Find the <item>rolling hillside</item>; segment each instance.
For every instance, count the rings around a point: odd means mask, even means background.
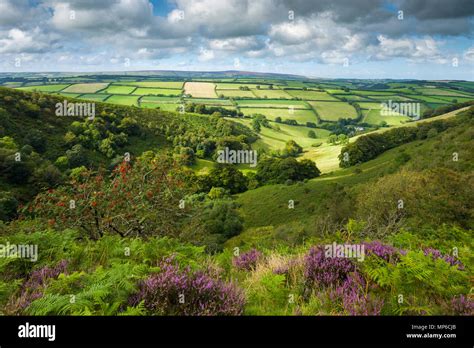
[[[364,216],[363,209],[378,209],[374,207],[359,207],[355,204],[359,195],[374,185],[384,186],[384,180],[391,176],[404,175],[434,171],[441,181],[443,171],[455,173],[460,175],[458,184],[463,187],[473,188],[472,176],[473,166],[469,158],[474,155],[472,106],[470,111],[465,109],[440,116],[434,119],[446,119],[454,116],[460,118],[460,124],[427,140],[417,141],[389,150],[375,159],[355,167],[341,169],[306,182],[293,185],[271,185],[248,191],[238,195],[237,201],[241,206],[240,210],[244,218],[249,238],[258,238],[259,231],[254,228],[268,226],[272,232],[266,231],[266,239],[278,238],[279,230],[285,231],[282,235],[286,238],[287,234],[300,233],[307,236],[322,233],[324,229],[323,223]],[[472,204],[467,209],[469,217],[463,224],[472,227]],[[289,209],[287,203],[292,199],[295,203],[295,209]],[[387,192],[380,192],[381,197],[392,194],[387,184]],[[459,161],[452,161],[454,151],[459,154]],[[428,219],[418,215],[417,220],[429,223]],[[246,233],[234,238],[239,241],[246,238]],[[464,202],[468,202],[468,196],[464,196]],[[454,222],[459,221],[453,216]],[[419,187],[420,191],[426,187]],[[428,122],[433,120],[420,121]]]

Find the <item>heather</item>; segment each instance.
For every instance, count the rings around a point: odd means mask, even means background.
[[[459,295],[454,297],[451,302],[451,308],[453,312],[451,313],[454,315],[460,315],[473,316],[474,314],[474,301],[470,298],[467,296],[463,295]]]
[[[297,246],[276,248],[254,247],[237,252],[234,248],[226,248],[221,252],[209,253],[204,246],[191,245],[175,238],[155,236],[145,239],[137,237],[123,238],[114,234],[95,239],[81,238],[81,233],[73,229],[64,229],[59,235],[55,230],[34,231],[34,225],[26,221],[15,226],[20,231],[14,235],[0,237],[0,243],[37,243],[44,256],[33,262],[18,258],[0,258],[0,306],[3,314],[58,315],[189,315],[193,316],[278,315],[433,315],[441,314],[472,315],[473,307],[469,282],[472,267],[468,247],[459,248],[457,257],[442,244],[435,249],[436,241],[425,235],[421,237],[405,230],[387,240],[368,241],[349,234],[348,228],[336,232],[337,243],[359,243],[365,246],[365,258],[363,262],[344,257],[325,257],[324,246],[333,242],[331,237],[313,238]],[[457,245],[470,234],[458,229],[452,230],[445,226],[430,234],[457,233]]]
[[[235,257],[233,261],[234,266],[239,269],[249,271],[256,268],[257,264],[257,263],[262,256],[261,252],[255,249],[252,249]]]
[[[242,314],[244,303],[244,298],[242,293],[234,284],[225,282],[202,271],[192,271],[188,266],[184,269],[180,270],[178,265],[174,263],[172,258],[167,258],[159,264],[160,271],[156,274],[152,275],[140,283],[138,292],[131,297],[130,301],[131,305],[138,305],[143,301],[144,306],[149,314],[164,315],[187,315],[198,316],[221,315],[238,315]]]
[[[341,286],[330,289],[328,293],[329,299],[334,303],[339,303],[345,313],[349,315],[380,315],[384,302],[385,301],[368,290],[373,290],[374,286],[369,284],[360,273],[355,272],[346,278]]]

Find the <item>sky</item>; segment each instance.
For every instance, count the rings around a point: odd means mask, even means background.
[[[474,0],[188,0],[0,0],[0,72],[91,72],[157,70],[215,71],[232,70],[294,74],[310,77],[377,79],[381,78],[447,80],[474,80]]]

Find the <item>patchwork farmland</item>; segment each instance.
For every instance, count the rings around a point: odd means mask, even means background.
[[[383,112],[384,105],[402,103],[413,103],[421,113],[447,106],[474,100],[474,82],[440,82],[426,81],[387,82],[372,86],[369,81],[335,80],[293,80],[262,78],[168,78],[139,76],[135,78],[118,75],[108,79],[97,76],[79,76],[72,78],[55,78],[50,80],[15,82],[8,82],[3,85],[23,90],[62,95],[70,98],[155,109],[170,112],[182,110],[193,113],[204,113],[202,108],[207,108],[216,114],[253,128],[252,121],[255,117],[266,119],[265,127],[260,127],[258,140],[254,146],[273,151],[281,149],[289,139],[296,140],[304,149],[303,158],[319,160],[318,164],[323,172],[333,169],[336,158],[331,149],[340,149],[335,143],[327,145],[330,134],[339,134],[343,128],[349,137],[384,127],[397,127],[417,119],[416,115],[393,111]]]

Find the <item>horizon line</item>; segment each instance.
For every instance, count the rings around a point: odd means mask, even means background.
[[[469,80],[465,79],[461,80],[455,79],[435,79],[431,80],[427,79],[407,78],[400,78],[380,77],[376,78],[344,77],[319,77],[296,74],[268,72],[262,72],[246,70],[178,70],[156,69],[142,69],[138,70],[122,70],[74,71],[10,71],[0,72],[0,75],[27,74],[73,74],[77,75],[81,74],[117,74],[134,73],[157,72],[191,73],[206,73],[210,74],[215,73],[229,73],[244,74],[267,75],[285,76],[302,79],[311,79],[322,80],[326,79],[333,80],[385,80],[408,81],[425,81],[442,82],[459,81],[474,82],[474,80]]]

